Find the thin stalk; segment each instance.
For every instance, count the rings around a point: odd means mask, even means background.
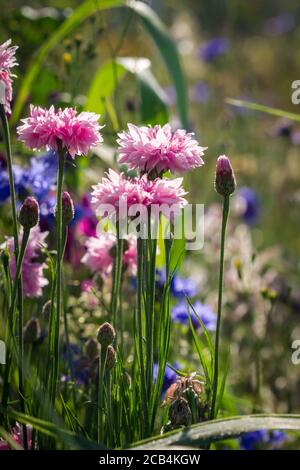
[[[106,358],[107,350],[102,347],[101,348],[99,356],[98,380],[98,396],[97,419],[97,434],[98,444],[103,443],[104,429],[103,414],[103,397],[104,381],[104,377]]]
[[[221,324],[222,302],[223,288],[224,266],[225,239],[226,233],[226,228],[229,210],[229,196],[225,196],[223,203],[223,213],[222,220],[221,237],[220,260],[219,275],[218,298],[217,323],[216,328],[215,348],[214,353],[214,369],[212,399],[210,414],[210,419],[216,418],[215,414],[215,410],[218,388],[219,361],[219,354],[220,332]]]
[[[122,238],[120,238],[119,224],[117,222],[117,233],[116,252],[114,272],[113,286],[112,290],[111,309],[111,314],[113,321],[113,326],[116,326],[118,309],[120,304],[120,297],[121,285],[122,269],[123,247],[124,243]]]
[[[14,180],[12,164],[12,159],[11,148],[9,127],[7,117],[4,108],[2,104],[0,104],[0,116],[2,123],[4,133],[4,137],[6,149],[7,159],[7,165],[9,180],[10,191],[12,211],[13,227],[14,248],[15,252],[16,264],[17,262],[17,256],[19,247],[18,232],[17,214],[16,205],[16,196],[14,184]]]
[[[58,163],[57,186],[57,201],[56,212],[57,234],[57,252],[56,275],[56,304],[55,339],[54,367],[53,388],[51,395],[51,400],[54,405],[56,393],[59,371],[59,332],[61,312],[61,294],[62,272],[63,241],[62,218],[62,195],[63,177],[64,169],[65,151],[60,145],[58,152]]]
[[[27,245],[30,233],[30,230],[24,228],[21,246],[17,260],[15,278],[13,285],[12,300],[9,311],[9,321],[12,326],[12,334],[15,334],[16,318],[16,306],[18,297],[17,294],[20,284],[22,266]],[[19,309],[18,322],[18,365],[19,387],[19,394],[22,413],[25,413],[24,386],[23,364],[24,360],[23,329],[23,308]],[[8,398],[9,388],[9,369],[11,365],[11,354],[7,363],[7,373],[5,373],[5,384],[3,390],[3,394],[2,403],[4,407],[6,407]],[[24,442],[24,449],[28,448],[26,424],[23,426]]]
[[[143,240],[139,237],[137,241],[137,324],[138,344],[139,352],[140,372],[142,392],[142,397],[141,397],[144,419],[145,434],[147,437],[149,430],[149,422],[147,398],[147,390],[145,372],[144,358],[143,343],[142,310],[142,298],[143,294],[142,290],[143,282]]]
[[[109,447],[112,448],[114,447],[114,439],[112,413],[112,409],[111,388],[111,371],[107,370],[106,376],[106,380],[107,400],[107,414],[108,420],[109,438],[110,440]]]
[[[157,241],[155,237],[152,241],[151,224],[151,217],[149,213],[148,222],[148,238],[147,242],[148,246],[148,250],[147,271],[148,286],[147,291],[147,318],[147,332],[146,336],[147,354],[147,369],[146,373],[147,381],[147,390],[149,402],[151,401],[152,394],[153,380],[153,373],[154,351],[154,326],[155,304],[155,288],[156,266],[156,257]]]

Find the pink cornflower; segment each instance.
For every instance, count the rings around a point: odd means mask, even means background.
[[[0,101],[3,106],[6,113],[10,115],[11,111],[10,103],[12,100],[12,83],[14,75],[12,74],[10,69],[18,65],[16,61],[15,54],[18,47],[16,46],[10,46],[12,40],[8,40],[0,46]]]
[[[113,266],[113,252],[116,245],[116,236],[112,233],[104,233],[97,237],[92,237],[87,240],[85,245],[87,250],[81,261],[88,266],[92,273],[99,273],[104,279],[111,273]],[[135,236],[131,234],[126,236],[124,240],[123,265],[123,270],[129,269],[130,274],[135,274],[136,270],[136,259],[137,255],[136,242]]]
[[[154,172],[154,175],[160,176],[165,172],[169,170],[173,173],[177,172],[182,173],[204,164],[202,158],[206,147],[200,147],[198,143],[193,137],[193,133],[188,133],[184,130],[180,129],[173,132],[169,123],[163,126],[157,125],[153,127],[138,127],[132,124],[128,124],[128,132],[124,131],[119,134],[118,144],[120,154],[119,163],[125,164],[131,169],[138,169],[143,173],[147,173]]]
[[[24,294],[27,297],[35,298],[41,296],[43,287],[47,285],[48,281],[44,276],[44,270],[47,266],[43,259],[43,255],[41,252],[41,248],[46,246],[45,239],[49,232],[41,232],[39,226],[37,226],[31,229],[29,238],[25,253],[22,269],[22,274]],[[8,250],[10,254],[10,269],[13,278],[15,275],[15,257],[13,256],[14,248],[14,243],[13,238],[9,238],[7,241]],[[22,231],[19,238],[21,243]]]
[[[31,105],[30,110],[30,116],[22,120],[23,124],[17,128],[17,132],[21,141],[29,148],[34,150],[38,150],[43,148],[57,150],[59,141],[64,150],[65,148],[73,159],[77,155],[87,154],[90,148],[100,144],[103,140],[100,131],[101,127],[98,122],[100,116],[93,113],[82,112],[78,114],[76,110],[72,108],[58,109],[57,112],[52,105],[49,109],[45,109]]]
[[[11,433],[11,437],[16,444],[23,448],[24,448],[23,430],[23,426],[19,423],[17,421],[16,426],[12,428]],[[32,427],[27,425],[26,427],[27,429],[27,433],[28,447],[31,448],[32,442]],[[4,440],[0,440],[0,451],[3,450],[11,450],[11,448],[8,443]]]
[[[126,178],[123,173],[117,173],[111,169],[109,169],[105,177],[103,177],[101,182],[93,186],[92,198],[91,202],[98,211],[100,205],[111,205],[111,210],[119,210],[120,205],[126,204],[128,208],[134,204],[138,204],[142,202],[143,198],[142,189],[136,182],[136,180]],[[110,210],[108,215],[111,215]]]
[[[107,207],[108,216],[112,215],[115,210],[117,219],[119,216],[119,210],[122,204],[129,210],[134,205],[139,204],[147,208],[154,204],[157,205],[165,205],[169,206],[177,205],[179,210],[188,202],[182,197],[187,194],[181,186],[182,178],[174,179],[165,179],[157,178],[154,180],[149,180],[145,174],[142,178],[126,179],[123,173],[119,174],[110,169],[106,177],[102,178],[102,181],[93,187],[92,198],[92,203],[95,207],[97,211],[103,214],[105,205],[111,205]],[[164,209],[162,212],[166,212]]]

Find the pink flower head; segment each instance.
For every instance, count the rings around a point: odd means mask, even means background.
[[[17,46],[10,46],[12,40],[8,40],[0,46],[0,101],[4,108],[6,113],[10,114],[11,112],[10,102],[12,101],[12,83],[14,75],[12,74],[10,69],[18,65],[15,58],[15,53],[17,49]]]
[[[118,174],[110,168],[105,177],[102,178],[102,181],[93,187],[91,203],[95,206],[96,210],[99,210],[99,206],[111,205],[112,210],[118,211],[121,204],[126,204],[129,208],[131,205],[141,203],[142,196],[141,192],[141,188],[137,185],[135,180],[126,179],[123,173]]]
[[[92,237],[87,240],[85,245],[87,250],[81,261],[88,266],[92,273],[100,273],[104,279],[111,273],[113,266],[113,250],[116,244],[116,236],[112,233],[104,233],[97,237]],[[128,268],[131,274],[135,274],[136,270],[136,259],[137,255],[136,246],[136,239],[132,234],[125,237],[124,242],[123,265],[124,270]]]
[[[205,147],[200,147],[197,141],[193,138],[193,134],[180,129],[173,132],[169,123],[163,126],[157,125],[153,127],[138,127],[132,124],[128,124],[128,131],[120,132],[118,141],[120,154],[119,163],[125,164],[131,169],[138,169],[143,173],[149,173],[153,171],[159,176],[169,170],[173,173],[177,172],[182,173],[196,167],[203,165],[204,163],[201,157],[204,153]]]
[[[47,285],[48,281],[44,276],[44,270],[47,266],[47,265],[42,258],[41,253],[41,247],[46,246],[45,239],[49,232],[41,232],[39,226],[35,226],[31,231],[25,253],[22,269],[23,288],[25,296],[33,298],[41,296],[43,287]],[[13,238],[9,238],[7,241],[8,250],[10,254],[10,268],[12,276],[14,278],[16,269],[15,258],[13,254],[14,250],[14,243]],[[19,238],[21,243],[22,231]]]
[[[148,180],[147,176],[143,174],[142,178],[126,179],[123,173],[119,174],[110,169],[106,177],[103,178],[101,183],[93,186],[92,198],[92,202],[95,206],[97,211],[103,213],[105,205],[111,205],[111,210],[107,211],[109,217],[115,210],[117,219],[119,216],[119,209],[122,203],[128,209],[132,206],[138,204],[148,207],[154,204],[159,206],[164,205],[170,206],[177,205],[178,210],[188,202],[183,197],[186,193],[181,186],[182,178],[174,179],[175,180],[157,178],[154,180]],[[166,212],[167,207],[163,207],[162,212]]]
[[[99,130],[104,126],[100,126],[98,122],[100,116],[93,113],[82,112],[78,114],[76,110],[71,108],[60,109],[56,111],[52,105],[48,110],[30,105],[30,116],[22,120],[23,124],[17,128],[19,139],[29,148],[36,150],[44,148],[57,150],[59,141],[62,146],[73,158],[77,155],[87,154],[90,148],[100,144],[103,140]]]
[[[11,39],[8,40],[0,45],[0,69],[9,69],[14,67],[18,65],[16,61],[15,55],[16,51],[18,48],[18,46],[11,46]]]

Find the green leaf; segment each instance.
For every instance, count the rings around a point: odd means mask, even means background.
[[[233,438],[237,438],[243,434],[261,429],[272,430],[288,430],[300,432],[300,415],[284,415],[274,414],[266,415],[263,414],[259,415],[254,415],[240,416],[206,422],[194,425],[183,430],[170,432],[162,436],[157,436],[155,439],[151,438],[139,442],[132,446],[136,450],[140,449],[147,450],[171,449],[175,446],[184,446],[203,447],[212,442]]]
[[[111,96],[120,83],[125,77],[128,72],[135,76],[140,86],[142,103],[142,118],[143,122],[151,123],[152,121],[157,123],[156,116],[162,115],[163,124],[167,121],[168,117],[166,101],[166,96],[164,92],[153,75],[150,68],[151,62],[146,58],[121,57],[114,60],[110,60],[103,64],[97,72],[91,84],[87,97],[85,109],[103,115],[108,109],[108,101]]]
[[[295,113],[293,113],[279,109],[270,107],[256,103],[246,101],[242,100],[228,98],[224,101],[227,103],[237,107],[241,107],[266,113],[271,115],[288,119],[300,122],[300,115]]]
[[[18,121],[23,107],[30,92],[31,87],[38,76],[44,61],[50,52],[67,36],[81,24],[85,20],[90,16],[98,11],[118,7],[124,5],[124,0],[102,0],[98,2],[94,0],[87,0],[74,10],[73,14],[62,23],[60,27],[46,40],[38,51],[36,56],[31,66],[25,75],[18,93],[14,107],[11,121],[13,125]]]
[[[133,10],[141,21],[146,31],[153,40],[159,51],[166,66],[175,88],[177,97],[178,112],[184,127],[188,126],[186,86],[177,48],[175,43],[170,36],[168,30],[154,11],[147,5],[142,2],[136,1],[114,0],[102,0],[98,2],[94,0],[87,0],[74,11],[73,14],[63,22],[53,35],[48,38],[40,48],[31,66],[25,75],[17,96],[11,120],[12,124],[16,124],[18,120],[31,88],[39,74],[43,63],[51,51],[67,36],[73,31],[85,20],[97,11],[124,6]],[[149,80],[143,83],[149,85]]]
[[[162,57],[171,78],[176,91],[178,111],[183,128],[188,126],[188,113],[186,85],[180,61],[178,50],[176,44],[170,36],[168,30],[155,12],[145,3],[137,1],[133,1],[128,4],[129,7],[133,9],[142,21],[144,27],[155,43]]]

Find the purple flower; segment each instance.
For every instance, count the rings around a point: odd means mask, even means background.
[[[241,450],[254,450],[267,447],[278,448],[287,438],[287,434],[281,431],[276,430],[269,432],[266,430],[259,430],[251,432],[245,433],[240,439],[240,446]]]
[[[48,194],[50,190],[54,189],[56,183],[57,173],[57,159],[54,151],[50,151],[39,157],[32,157],[30,160],[30,164],[28,172],[28,184],[31,190],[33,195],[41,202]]]
[[[277,36],[286,33],[290,31],[294,28],[295,24],[295,20],[293,16],[289,13],[282,13],[282,14],[272,17],[267,20],[264,25],[264,32],[269,35],[272,36]]]
[[[193,305],[194,309],[208,331],[214,331],[216,328],[217,316],[211,309],[210,305],[201,303],[198,299]],[[172,308],[172,321],[185,325],[189,325],[189,319],[187,306],[185,301],[181,300],[177,305]],[[201,325],[196,316],[190,307],[190,311],[192,323],[195,329],[201,329]]]
[[[193,85],[193,86],[190,90],[189,96],[190,95],[191,100],[196,103],[203,103],[207,102],[209,98],[211,93],[208,84],[202,81],[200,81]]]
[[[259,430],[257,431],[249,432],[242,435],[240,439],[240,448],[243,450],[255,450],[259,445],[268,443],[269,436],[267,431],[265,430]]]
[[[179,276],[175,274],[172,280],[170,288],[171,295],[177,298],[194,297],[199,291],[197,282],[190,278],[186,278]],[[158,289],[163,289],[166,282],[166,274],[165,270],[160,270],[156,269],[156,285]]]
[[[237,196],[238,198],[239,211],[243,220],[246,224],[251,226],[257,222],[259,215],[260,210],[259,201],[256,191],[254,189],[247,187],[243,187],[239,189]]]
[[[209,40],[202,45],[199,51],[200,58],[205,62],[209,63],[212,62],[218,57],[228,52],[229,48],[229,43],[228,39],[221,37],[217,37],[210,40]]]
[[[172,384],[176,382],[177,376],[177,375],[167,364],[165,371],[163,384],[161,392],[162,396],[166,391]],[[158,364],[156,363],[154,364],[153,375],[153,379],[154,383],[156,382],[158,373]],[[179,369],[179,364],[175,362],[174,367],[175,369]]]

